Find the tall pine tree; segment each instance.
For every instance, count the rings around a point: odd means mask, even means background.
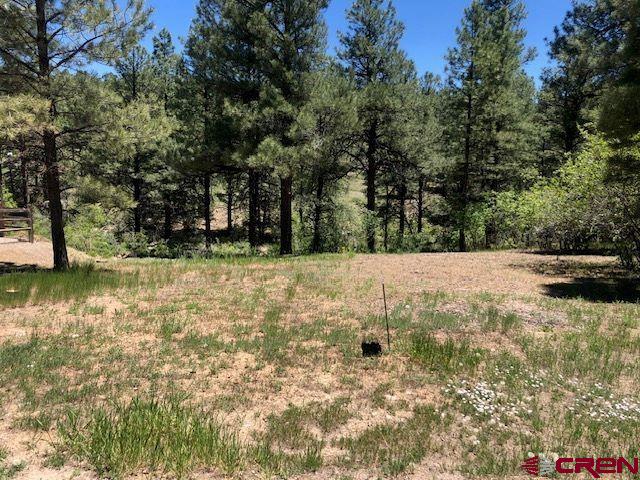
[[[359,91],[359,117],[362,123],[354,134],[358,139],[359,149],[355,155],[357,166],[365,175],[367,216],[366,223],[367,247],[370,252],[376,251],[376,218],[377,214],[376,195],[379,174],[385,160],[389,155],[395,135],[392,125],[399,104],[395,101],[399,98],[394,90],[397,85],[402,84],[411,76],[413,68],[399,45],[405,28],[397,18],[395,9],[390,1],[380,0],[356,0],[347,13],[349,31],[340,35],[341,47],[338,54],[348,73],[352,76]]]

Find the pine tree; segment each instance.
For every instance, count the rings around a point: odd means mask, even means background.
[[[50,115],[53,121],[61,114],[56,107],[63,92],[53,89],[53,81],[59,73],[72,68],[80,68],[89,62],[112,60],[117,54],[117,46],[130,44],[146,29],[149,13],[142,0],[128,0],[122,9],[113,2],[100,0],[89,3],[81,0],[6,0],[2,6],[3,12],[0,18],[0,53],[5,73],[19,80],[21,85],[35,95],[46,98],[50,105]],[[66,246],[58,157],[58,145],[60,138],[69,132],[46,129],[42,136],[44,159],[55,269],[66,269],[69,265]]]
[[[445,140],[450,147],[450,177],[456,187],[449,195],[459,232],[459,251],[466,251],[468,247],[466,236],[471,209],[482,200],[486,200],[487,192],[498,191],[509,183],[518,180],[530,161],[533,126],[533,85],[523,72],[522,66],[532,55],[523,45],[525,34],[521,24],[524,18],[524,6],[520,0],[474,0],[466,10],[461,27],[457,30],[458,44],[448,55],[445,117],[446,127]],[[486,238],[490,244],[490,228]]]
[[[359,140],[360,147],[356,155],[357,165],[365,175],[367,220],[367,246],[370,252],[376,251],[376,236],[375,219],[377,211],[376,198],[378,176],[395,135],[391,126],[398,107],[397,96],[394,91],[395,87],[406,82],[412,75],[413,67],[399,46],[404,30],[402,23],[397,19],[395,9],[390,1],[378,0],[356,0],[348,12],[349,32],[340,35],[341,47],[338,56],[355,82],[360,94],[359,116],[362,125],[355,133]]]
[[[300,110],[309,99],[308,83],[304,79],[317,65],[326,44],[326,28],[322,19],[322,13],[328,4],[328,0],[276,0],[266,3],[263,9],[256,13],[254,18],[257,28],[256,55],[260,66],[259,70],[266,80],[262,90],[261,112],[266,114],[269,148],[275,147],[274,166],[280,181],[280,253],[284,255],[293,253],[292,208],[294,173],[297,166],[290,161],[295,155],[296,145],[290,131]]]
[[[556,66],[543,70],[540,97],[540,106],[542,119],[547,131],[545,141],[541,168],[544,174],[550,175],[564,162],[568,154],[577,152],[583,140],[581,130],[594,121],[599,98],[603,87],[600,65],[603,56],[611,56],[611,48],[600,49],[598,45],[599,41],[597,32],[610,30],[604,23],[607,9],[602,1],[586,2],[576,3],[568,13],[560,26],[555,28],[553,37],[549,42],[549,56]]]
[[[297,151],[297,164],[299,168],[297,176],[301,194],[298,202],[301,213],[301,224],[303,232],[309,231],[309,250],[314,253],[330,250],[335,250],[340,246],[335,240],[338,227],[332,220],[337,209],[336,198],[340,193],[342,181],[350,171],[350,161],[355,147],[352,133],[357,126],[357,106],[352,83],[342,75],[334,65],[316,72],[311,78],[310,98],[301,110],[293,127],[293,139],[299,147]]]

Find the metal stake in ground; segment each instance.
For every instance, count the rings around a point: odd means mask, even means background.
[[[390,333],[389,322],[387,304],[386,295],[386,291],[384,281],[382,284],[385,315],[386,322],[387,338],[388,347],[389,351],[391,349],[390,342]]]

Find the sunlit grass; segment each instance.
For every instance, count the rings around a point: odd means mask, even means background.
[[[140,282],[139,271],[126,272],[96,269],[92,264],[74,265],[69,271],[43,271],[23,272],[0,275],[0,305],[4,307],[17,307],[29,304],[36,304],[84,300],[93,294],[119,288],[132,288],[138,286]]]
[[[218,421],[199,410],[183,405],[177,398],[164,401],[135,399],[127,404],[118,403],[111,409],[102,408],[94,409],[86,420],[76,411],[72,411],[60,422],[59,429],[63,446],[80,459],[88,461],[99,474],[113,478],[122,478],[130,473],[144,469],[177,477],[184,478],[196,468],[215,468],[227,473],[234,473],[242,464],[243,449],[236,435],[224,428]]]

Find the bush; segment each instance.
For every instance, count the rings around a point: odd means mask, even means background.
[[[122,247],[118,242],[115,234],[113,231],[113,221],[117,214],[115,211],[107,211],[99,204],[82,205],[68,223],[66,229],[67,243],[71,247],[84,252],[92,256],[107,257],[113,257],[123,252]]]
[[[147,236],[143,233],[128,232],[123,235],[122,242],[123,247],[128,255],[136,257],[149,257],[151,252],[151,245]]]
[[[2,199],[2,203],[4,206],[4,208],[17,208],[17,205],[13,197],[10,192],[5,189],[3,191]]]
[[[606,160],[608,147],[601,139],[590,137],[585,149],[565,164],[553,179],[541,181],[529,190],[520,193],[504,192],[495,196],[495,206],[493,210],[493,220],[499,228],[498,237],[501,244],[505,246],[536,246],[547,249],[556,248],[575,251],[583,250],[592,246],[612,241],[615,228],[612,214],[615,209],[611,203],[611,195],[606,182],[607,165]]]

